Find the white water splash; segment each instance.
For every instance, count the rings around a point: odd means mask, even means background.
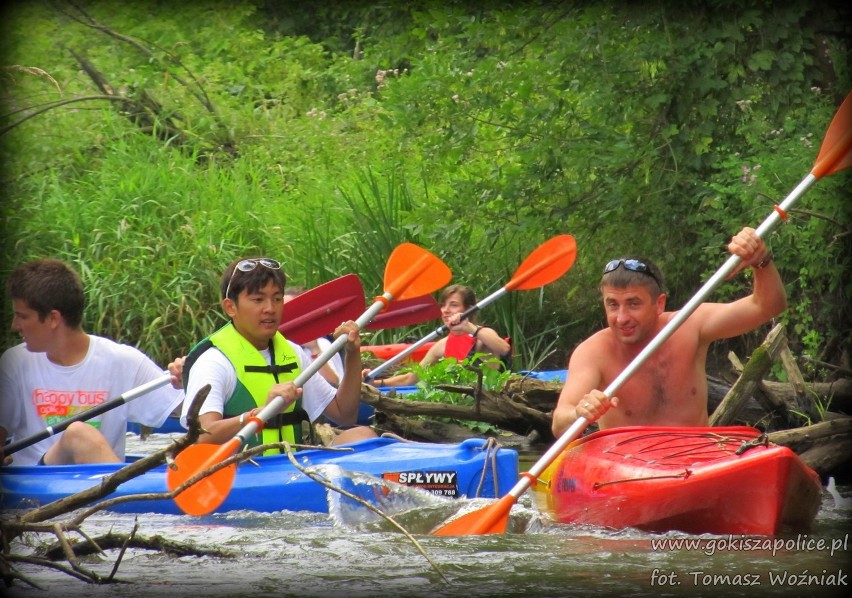
[[[828,481],[827,490],[833,498],[835,503],[835,508],[839,509],[848,510],[852,510],[852,497],[843,497],[837,489],[834,477],[829,477]]]

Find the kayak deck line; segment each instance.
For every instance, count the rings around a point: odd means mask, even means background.
[[[822,486],[818,475],[789,448],[768,443],[761,431],[747,426],[713,427],[656,427],[634,426],[598,431],[572,442],[543,473],[533,489],[534,501],[539,509],[560,523],[595,525],[613,529],[634,528],[651,532],[681,531],[691,533],[774,535],[787,528],[807,529],[816,516],[822,496]]]

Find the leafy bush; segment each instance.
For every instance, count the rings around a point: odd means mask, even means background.
[[[6,109],[0,141],[5,186],[2,278],[20,261],[50,254],[67,259],[82,271],[89,289],[88,329],[138,345],[164,364],[220,323],[216,286],[222,270],[234,256],[264,253],[281,259],[292,282],[310,287],[350,271],[361,275],[368,297],[380,293],[386,256],[399,241],[414,241],[441,255],[459,281],[485,295],[503,286],[528,253],[552,235],[570,233],[578,239],[578,261],[566,276],[540,290],[511,293],[482,312],[483,322],[512,337],[516,368],[562,367],[574,345],[603,324],[597,289],[601,266],[610,257],[634,253],[655,258],[667,276],[670,308],[678,308],[726,257],[725,243],[742,225],[755,225],[807,172],[832,113],[849,88],[849,9],[794,2],[777,7],[758,2],[588,4],[428,2],[330,5],[275,1],[164,3],[106,1],[94,3],[20,3],[2,23],[3,64],[28,67],[3,70]],[[821,180],[770,241],[791,299],[786,321],[794,351],[841,364],[849,354],[849,230],[848,173]],[[742,276],[718,291],[713,301],[741,296],[750,286]],[[92,66],[122,98],[106,97],[82,68]],[[749,350],[764,331],[717,346]],[[414,331],[383,331],[374,342],[396,341]],[[4,347],[16,341],[7,329]]]

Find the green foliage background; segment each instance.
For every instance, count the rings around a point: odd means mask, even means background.
[[[99,1],[7,3],[2,21],[3,117],[0,123],[4,197],[2,278],[20,261],[42,256],[60,256],[79,268],[89,291],[88,330],[138,345],[164,364],[218,325],[217,280],[226,265],[236,255],[265,254],[282,260],[292,283],[313,286],[352,271],[360,275],[369,298],[381,291],[384,262],[395,245],[406,240],[436,251],[453,270],[455,281],[472,285],[481,298],[502,286],[530,251],[555,234],[571,233],[578,239],[578,259],[566,276],[541,290],[512,292],[482,312],[482,319],[514,339],[517,368],[562,367],[573,345],[603,324],[596,287],[602,264],[611,257],[635,253],[653,258],[666,274],[671,308],[681,306],[726,258],[725,242],[744,225],[757,226],[810,170],[831,117],[850,88],[850,10],[817,3],[729,2],[389,2],[201,1],[184,3]],[[845,172],[818,181],[770,241],[791,299],[785,316],[794,351],[837,364],[848,363],[850,336],[850,180]],[[86,58],[118,94],[157,101],[158,115],[142,123],[128,118],[127,105],[102,95],[74,56]],[[434,321],[411,330],[383,331],[367,342],[394,342],[431,331]],[[750,285],[747,274],[716,291],[716,301],[743,295]],[[749,353],[766,329],[716,348]],[[8,329],[2,347],[18,342]],[[6,300],[2,319],[12,319]]]

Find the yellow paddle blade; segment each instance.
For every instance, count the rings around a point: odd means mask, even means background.
[[[174,499],[179,508],[186,514],[197,516],[209,514],[221,505],[230,492],[236,475],[236,464],[231,464],[189,486],[178,495]],[[199,473],[228,458],[235,451],[231,450],[229,455],[224,449],[233,446],[231,442],[224,445],[195,444],[184,449],[175,459],[175,469],[167,468],[167,486],[171,492]]]
[[[403,243],[395,248],[388,260],[384,275],[384,289],[395,301],[417,297],[429,294],[438,290],[450,282],[452,275],[450,269],[436,256],[425,249],[410,243]]]

